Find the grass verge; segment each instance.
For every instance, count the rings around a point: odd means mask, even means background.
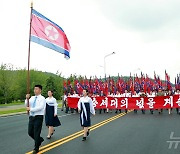
[[[8,106],[19,105],[23,105],[25,103],[23,102],[11,102],[13,103],[4,104],[0,104],[0,106]]]
[[[4,110],[0,111],[0,115],[9,114],[23,112],[27,111],[26,110],[25,108],[19,108],[21,109],[16,109],[8,110]]]

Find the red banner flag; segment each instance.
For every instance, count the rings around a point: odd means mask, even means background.
[[[149,97],[151,98],[145,97],[132,97],[128,98],[124,97],[92,97],[94,107],[97,109],[107,109],[105,108],[112,109],[143,109],[147,110],[152,109],[163,109],[176,108],[180,108],[180,95],[175,95],[173,96],[167,96]],[[68,97],[68,106],[71,108],[77,108],[77,104],[79,99],[80,98]]]

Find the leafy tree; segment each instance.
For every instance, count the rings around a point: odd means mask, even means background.
[[[48,96],[47,93],[49,90],[52,90],[55,98],[57,98],[57,88],[55,84],[55,80],[54,77],[50,76],[46,81],[46,84],[44,88],[43,89],[43,94],[46,98]]]
[[[13,97],[13,94],[11,90],[11,86],[13,77],[13,74],[11,74],[12,69],[13,69],[12,65],[1,64],[0,69],[0,102],[1,104],[4,103],[6,104],[7,103],[11,101],[12,101]]]

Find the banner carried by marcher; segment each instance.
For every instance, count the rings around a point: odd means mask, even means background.
[[[148,97],[99,97],[92,97],[93,104],[96,109],[107,109],[105,108],[112,109],[143,109],[147,110],[152,109],[161,109],[176,108],[180,108],[180,95],[175,95],[173,96],[166,96]],[[67,98],[68,106],[71,108],[77,108],[77,104],[79,100],[79,98],[75,97],[69,97]]]

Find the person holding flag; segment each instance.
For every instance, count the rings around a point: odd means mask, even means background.
[[[82,141],[86,141],[87,136],[89,135],[89,131],[90,131],[88,127],[92,126],[91,125],[90,113],[93,113],[91,114],[95,115],[95,111],[93,105],[92,99],[89,97],[88,96],[88,91],[89,90],[85,89],[83,91],[83,97],[80,98],[78,102],[78,110],[80,114],[80,121],[82,128],[83,126],[84,133]]]
[[[64,54],[65,58],[70,58],[70,50],[71,48],[69,42],[65,33],[63,29],[58,25],[40,13],[33,9],[33,2],[31,2],[30,24],[29,35],[28,59],[27,80],[27,93],[25,103],[27,107],[27,110],[29,114],[29,119],[28,132],[29,136],[33,138],[35,142],[35,147],[33,153],[38,153],[39,151],[39,147],[44,140],[42,137],[40,137],[42,127],[43,119],[46,103],[45,98],[41,95],[42,87],[41,85],[35,85],[34,90],[35,96],[30,97],[30,54],[31,42],[34,42],[48,48],[56,51],[60,53]]]
[[[33,139],[35,143],[35,147],[33,151],[33,153],[37,153],[39,152],[39,148],[42,143],[45,140],[41,137],[40,136],[42,128],[43,119],[45,111],[45,107],[46,103],[45,98],[41,95],[42,87],[41,85],[35,85],[34,88],[34,92],[35,96],[32,96],[30,99],[30,94],[27,94],[26,97],[25,103],[26,107],[29,101],[29,106],[27,107],[26,108],[29,113],[29,117],[28,132],[29,136]]]

